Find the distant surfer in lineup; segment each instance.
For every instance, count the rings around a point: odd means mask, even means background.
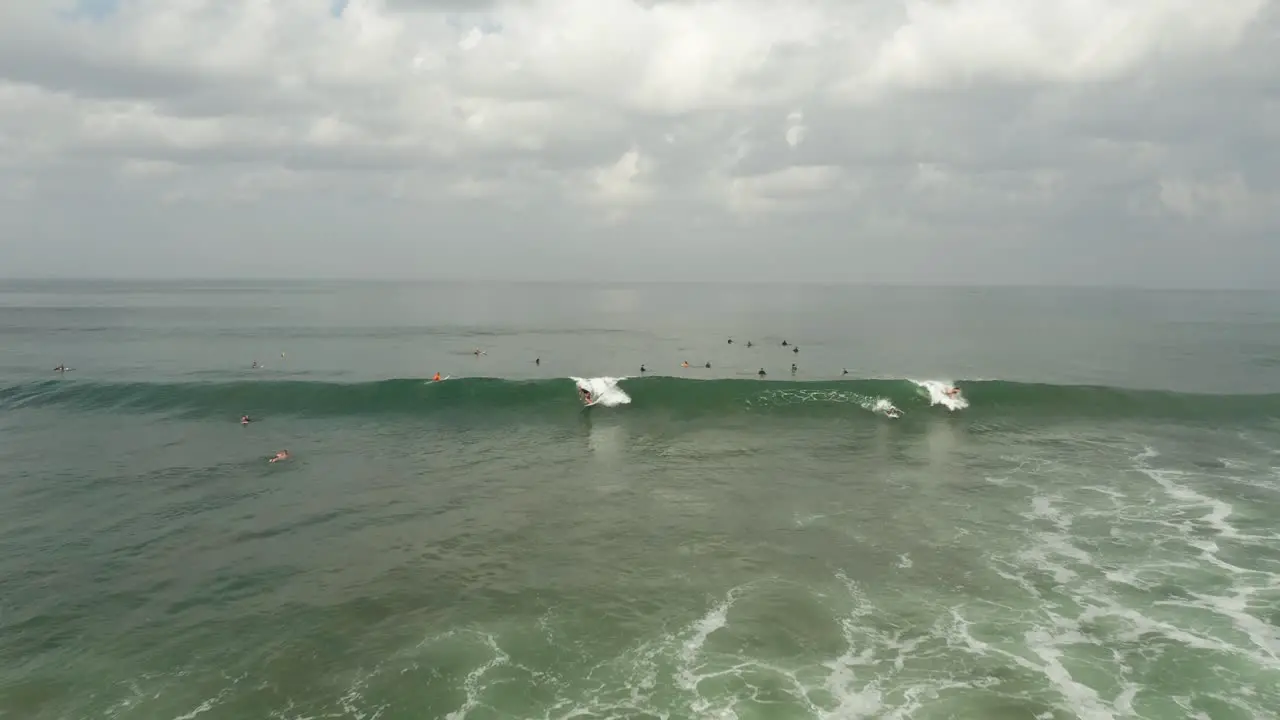
[[[750,348],[754,346],[753,345],[752,341],[748,341],[746,345],[746,347]]]
[[[762,368],[760,368],[757,374],[761,379],[767,375],[766,371]]]
[[[729,338],[727,342],[727,344],[733,344],[733,339],[731,338]]]
[[[477,357],[479,357],[483,355],[486,355],[486,353],[478,348],[473,349],[473,354]]]
[[[848,375],[849,373],[850,372],[846,369],[842,369],[842,375]]]
[[[787,347],[789,344],[785,339],[781,344],[782,347]]]
[[[792,351],[794,352],[792,353],[798,354],[799,350],[799,348],[798,346],[794,346]]]
[[[688,362],[687,361],[683,361],[681,365],[682,368],[688,368],[689,366]]]
[[[54,368],[54,372],[64,373],[70,369],[64,365],[66,364],[61,364]]]
[[[540,365],[540,357],[535,359],[535,365],[541,366]]]
[[[246,415],[242,415],[240,422],[242,426],[245,426],[251,422],[250,416]]]
[[[712,363],[708,362],[705,365],[706,370],[711,368],[711,364]]]
[[[640,367],[639,372],[643,373],[647,372],[646,368],[644,364],[643,363]]]

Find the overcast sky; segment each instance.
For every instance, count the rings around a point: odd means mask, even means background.
[[[0,4],[0,276],[228,276],[433,278],[754,279],[876,282],[1131,284],[1153,286],[1280,286],[1280,3],[1261,0],[524,0],[8,0]]]

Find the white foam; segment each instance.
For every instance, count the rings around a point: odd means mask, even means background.
[[[483,634],[487,647],[492,651],[492,658],[469,672],[463,682],[463,689],[465,693],[465,699],[461,707],[445,716],[447,720],[463,720],[469,713],[480,705],[480,697],[482,689],[480,682],[484,675],[495,668],[509,663],[510,658],[498,645],[496,640],[492,635]]]
[[[599,377],[587,378],[571,377],[575,382],[580,390],[585,389],[589,391],[593,398],[597,398],[597,404],[612,407],[631,403],[631,398],[617,385],[627,377]]]
[[[962,410],[970,406],[964,397],[962,392],[957,392],[952,395],[945,391],[957,387],[949,380],[910,380],[916,385],[927,392],[931,405],[942,405],[953,411]]]
[[[887,417],[894,418],[901,417],[902,411],[893,405],[891,401],[885,398],[876,398],[869,409],[874,412],[885,415]]]
[[[873,397],[850,391],[831,389],[778,389],[767,392],[754,402],[748,400],[747,405],[779,406],[813,402],[818,403],[855,404],[870,412],[893,418],[901,417],[904,413],[888,399],[881,397]]]

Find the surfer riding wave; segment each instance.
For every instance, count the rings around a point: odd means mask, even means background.
[[[570,377],[577,385],[579,397],[585,406],[603,405],[607,407],[612,407],[631,403],[631,398],[617,384],[626,378],[602,377],[588,378]]]

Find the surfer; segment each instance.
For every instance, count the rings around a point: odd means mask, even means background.
[[[729,338],[727,342],[727,344],[733,344],[733,339],[731,338]]]
[[[766,371],[762,368],[760,368],[758,372],[758,376],[762,378],[766,376]]]
[[[259,368],[259,364],[256,360],[254,361],[253,361],[251,365],[251,369],[255,369]]]
[[[688,368],[689,366],[688,362],[687,361],[683,361],[681,365],[682,368]]]
[[[541,366],[540,365],[540,357],[535,359],[535,365]]]
[[[580,387],[579,389],[584,405],[590,405],[593,399],[591,392],[588,388],[584,387]]]
[[[798,354],[799,350],[799,348],[798,346],[794,346],[792,351],[794,352],[792,353]]]
[[[712,363],[708,362],[705,365],[706,370],[711,368],[711,364]]]
[[[646,368],[644,364],[641,364],[640,368],[640,372],[643,373],[647,372]]]
[[[959,388],[952,386],[954,387],[949,387],[943,390],[943,393],[949,397],[953,397],[959,394]]]
[[[782,347],[787,347],[789,344],[785,339],[781,344]]]
[[[246,415],[242,415],[240,421],[243,427],[248,424],[252,421],[251,420],[250,416]]]
[[[842,369],[842,375],[848,375],[849,373],[850,372],[846,369]]]
[[[273,457],[268,460],[269,463],[274,463],[278,461],[284,460],[289,458],[290,456],[287,450],[281,450],[276,453],[274,457]]]
[[[796,364],[794,362],[791,366],[791,372],[793,375],[797,372],[798,368]]]
[[[68,369],[65,364],[61,364],[54,368],[55,372],[65,373]]]
[[[440,373],[437,371],[434,375],[432,379],[433,382],[440,382],[442,378],[441,377]]]
[[[753,345],[752,341],[748,341],[746,345],[746,347],[751,348]]]

